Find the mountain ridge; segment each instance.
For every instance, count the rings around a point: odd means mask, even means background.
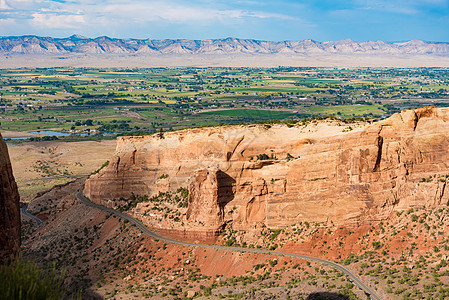
[[[164,39],[160,40],[154,39],[113,38],[106,36],[102,36],[94,38],[89,38],[74,34],[74,35],[64,38],[43,37],[34,35],[12,36],[0,36],[0,54],[38,54],[42,55],[73,54],[114,54],[137,55],[178,54],[217,54],[221,55],[236,54],[289,54],[316,55],[339,54],[394,55],[422,55],[449,56],[449,42],[432,42],[420,40],[412,40],[404,42],[394,42],[376,41],[356,42],[350,39],[320,42],[311,39],[298,41],[268,41],[252,39],[242,39],[230,37],[222,39],[193,40],[187,39]]]

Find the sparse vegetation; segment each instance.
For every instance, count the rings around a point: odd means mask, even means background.
[[[99,169],[98,169],[93,172],[92,173],[92,174],[96,174],[98,173],[103,169],[109,165],[109,160],[106,161],[106,162],[101,165]]]

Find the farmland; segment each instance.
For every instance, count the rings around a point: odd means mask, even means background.
[[[361,118],[377,119],[386,117],[404,108],[428,105],[447,106],[449,98],[449,71],[443,68],[387,69],[372,69],[294,68],[281,67],[277,68],[190,68],[106,69],[70,68],[0,69],[0,119],[2,132],[16,132],[15,136],[31,136],[30,132],[37,131],[32,141],[45,139],[45,135],[38,134],[41,129],[84,135],[73,135],[56,138],[69,141],[115,138],[115,134],[147,134],[162,130],[166,131],[190,127],[212,126],[220,124],[280,120],[298,120],[306,118],[333,116],[340,118]]]

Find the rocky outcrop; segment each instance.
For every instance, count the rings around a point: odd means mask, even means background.
[[[19,195],[16,183],[13,176],[10,160],[6,144],[0,133],[0,213],[0,262],[1,262],[18,253],[20,246],[21,232],[20,228],[21,224],[19,202]]]
[[[223,222],[223,209],[226,203],[222,200],[227,196],[221,193],[223,189],[218,186],[226,183],[226,181],[221,178],[220,173],[224,173],[218,170],[199,170],[189,186],[189,204],[186,216],[187,220],[194,220],[205,223],[213,229],[219,227]]]
[[[85,194],[97,202],[129,197],[133,193],[137,195],[152,195],[160,191],[174,191],[180,187],[189,187],[189,207],[185,217],[185,230],[215,232],[223,226],[230,225],[235,229],[247,230],[261,225],[271,228],[281,228],[301,221],[332,222],[336,224],[357,225],[387,218],[392,212],[418,206],[435,206],[449,201],[446,185],[449,174],[449,109],[426,108],[404,111],[385,120],[354,129],[336,121],[314,122],[307,125],[300,124],[293,126],[271,125],[230,126],[184,130],[160,135],[132,137],[119,137],[116,152],[109,166],[86,181]]]

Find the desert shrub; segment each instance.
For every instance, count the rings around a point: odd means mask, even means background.
[[[99,173],[101,170],[109,165],[109,160],[108,160],[100,166],[99,169],[96,170],[91,173],[93,175]]]
[[[381,248],[383,247],[381,246],[383,246],[381,242],[377,241],[373,241],[375,242],[372,242],[372,245],[375,250],[377,250]]]
[[[257,160],[268,160],[271,158],[265,153],[257,155]]]

